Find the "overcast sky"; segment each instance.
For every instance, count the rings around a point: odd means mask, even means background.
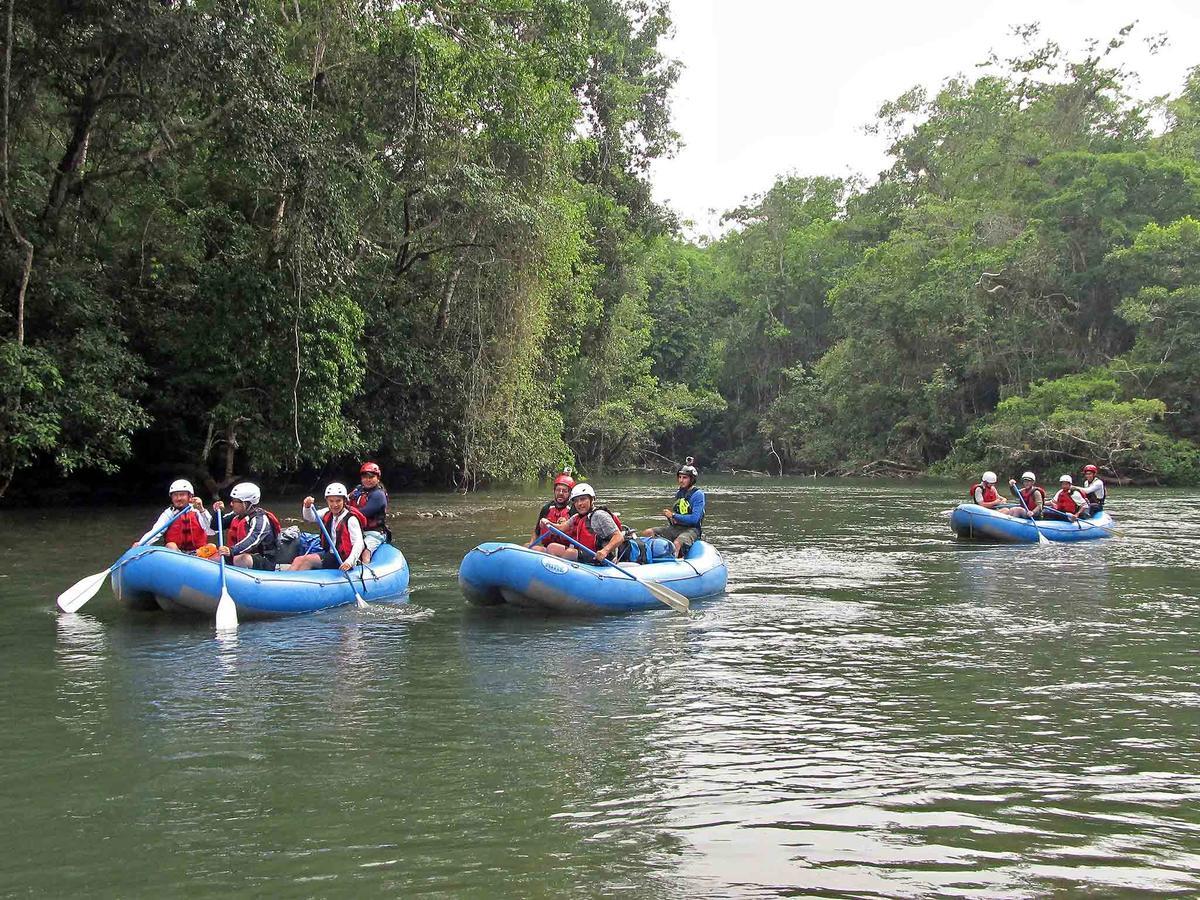
[[[779,174],[842,175],[857,171],[872,179],[886,166],[885,139],[862,132],[882,104],[918,83],[934,89],[949,75],[976,73],[975,65],[994,49],[1001,57],[1016,55],[1022,46],[1011,34],[1011,25],[1041,22],[1042,36],[1075,51],[1091,36],[1106,43],[1124,24],[1139,22],[1118,60],[1142,76],[1136,95],[1177,94],[1189,69],[1200,64],[1200,0],[1146,0],[1136,3],[1101,0],[918,0],[889,4],[848,0],[671,0],[676,33],[663,49],[685,66],[673,96],[673,119],[685,145],[675,158],[657,162],[652,173],[656,197],[696,224],[692,234],[716,234],[718,214],[769,188]],[[1170,43],[1152,57],[1145,48],[1145,38],[1165,31]]]

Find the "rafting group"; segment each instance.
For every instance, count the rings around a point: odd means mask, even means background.
[[[1064,542],[1095,539],[1115,533],[1110,516],[1104,511],[1107,489],[1096,465],[1088,464],[1082,468],[1082,484],[1076,485],[1070,473],[1060,476],[1058,491],[1052,496],[1038,483],[1034,471],[1023,472],[1020,481],[1009,479],[1011,501],[997,490],[997,474],[992,471],[984,472],[979,482],[972,484],[968,492],[968,501],[951,511],[951,528],[960,538],[1028,543]]]
[[[381,481],[381,468],[369,460],[360,467],[360,484],[348,491],[343,482],[331,482],[324,491],[325,508],[317,510],[313,496],[304,497],[301,510],[303,520],[320,524],[320,547],[313,541],[301,543],[299,530],[285,531],[276,515],[261,505],[261,490],[252,482],[237,483],[230,492],[231,511],[225,515],[223,500],[213,502],[215,516],[209,513],[188,479],[176,479],[168,489],[170,504],[145,534],[132,544],[136,547],[152,544],[161,534],[166,548],[206,559],[220,558],[234,566],[263,571],[303,571],[315,568],[349,570],[359,564],[367,565],[380,545],[392,539],[387,524],[388,493]],[[219,544],[210,543],[209,537],[224,535]]]
[[[387,526],[388,496],[378,464],[368,461],[359,467],[360,484],[350,490],[340,481],[326,486],[322,509],[311,495],[301,502],[301,519],[318,524],[319,536],[282,526],[276,514],[262,505],[261,489],[252,482],[237,483],[229,493],[230,512],[219,498],[208,511],[188,480],[178,478],[168,488],[170,502],[151,527],[109,569],[79,581],[57,598],[60,609],[73,613],[93,596],[108,576],[118,599],[132,607],[216,615],[218,627],[236,627],[239,618],[261,618],[307,612],[352,602],[401,600],[407,592],[410,571]],[[664,524],[637,532],[623,525],[617,513],[599,502],[592,484],[574,481],[568,468],[554,479],[552,499],[540,509],[529,544],[485,544],[466,554],[459,581],[468,599],[486,606],[501,603],[576,611],[620,611],[665,605],[684,613],[691,599],[723,593],[726,582],[725,564],[715,549],[701,539],[707,503],[692,456],[676,472],[677,490],[669,508],[663,509]],[[493,550],[498,547],[514,551],[498,557]]]

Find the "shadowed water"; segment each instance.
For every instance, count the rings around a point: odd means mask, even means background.
[[[542,496],[532,491],[398,495],[395,533],[413,568],[411,603],[244,625],[233,640],[217,640],[209,623],[121,611],[106,588],[75,616],[56,616],[52,598],[77,578],[105,568],[154,516],[153,508],[72,515],[5,513],[0,521],[0,670],[4,683],[0,801],[6,810],[0,888],[5,894],[354,896],[364,892],[469,896],[1042,896],[1051,893],[1194,896],[1200,889],[1200,519],[1193,491],[1118,491],[1109,506],[1124,537],[1087,544],[1015,547],[956,545],[941,512],[957,502],[958,485],[796,480],[710,480],[710,536],[729,561],[730,592],[681,618],[667,610],[598,620],[468,609],[456,588],[457,561],[482,539],[525,537]],[[671,480],[622,480],[601,495],[633,523],[650,522]]]

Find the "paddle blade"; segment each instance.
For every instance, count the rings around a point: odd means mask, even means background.
[[[359,609],[365,609],[369,608],[369,605],[356,590],[355,594],[356,604]]]
[[[677,592],[660,584],[647,581],[640,582],[646,587],[655,598],[672,609],[684,615],[688,614],[690,606],[688,598]]]
[[[57,605],[63,612],[72,613],[76,611],[96,594],[111,570],[105,570],[80,580],[58,596]]]
[[[231,631],[238,629],[238,621],[235,604],[227,589],[223,587],[221,596],[218,602],[215,619],[217,631]]]

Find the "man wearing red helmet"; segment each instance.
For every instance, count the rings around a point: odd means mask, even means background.
[[[543,518],[560,529],[572,513],[568,499],[571,490],[575,485],[570,468],[565,468],[555,479],[553,483],[553,499],[543,506],[538,516],[532,536],[534,540],[542,538],[540,543],[544,545],[557,538],[542,525]]]
[[[350,492],[349,503],[361,513],[367,522],[363,532],[365,547],[360,558],[364,565],[368,564],[374,551],[384,542],[391,542],[391,534],[386,523],[388,504],[388,494],[381,480],[381,470],[377,463],[367,461],[360,466],[360,484]]]
[[[1084,482],[1080,489],[1088,503],[1089,508],[1086,515],[1096,515],[1103,509],[1106,498],[1106,487],[1104,483],[1098,476],[1098,468],[1092,464],[1088,464],[1083,468]]]

